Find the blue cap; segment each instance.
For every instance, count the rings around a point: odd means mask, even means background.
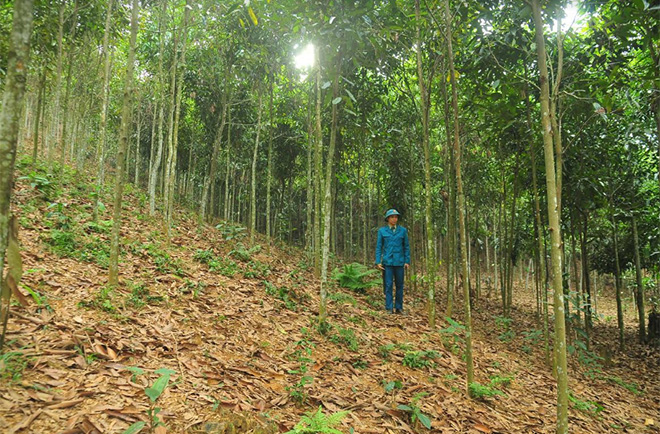
[[[401,214],[395,209],[389,209],[385,214],[385,220],[387,220],[389,216],[395,215],[399,216]]]

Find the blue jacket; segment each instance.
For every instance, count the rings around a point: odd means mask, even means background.
[[[387,266],[402,266],[410,263],[410,250],[407,229],[401,226],[397,225],[394,231],[388,225],[382,227],[378,230],[378,234],[376,250],[375,263]]]

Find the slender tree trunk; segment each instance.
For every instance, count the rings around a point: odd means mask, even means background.
[[[615,283],[616,293],[617,315],[617,320],[619,332],[618,334],[619,348],[620,351],[624,351],[625,347],[624,328],[624,320],[622,300],[622,290],[621,273],[618,247],[617,224],[613,212],[611,212],[610,216],[612,224],[613,237],[615,262]]]
[[[633,213],[632,220],[632,224],[634,244],[635,272],[636,270],[636,300],[639,325],[639,339],[642,344],[646,341],[645,314],[645,298],[640,255],[639,240],[637,224],[637,219]]]
[[[176,98],[178,85],[177,80],[178,65],[179,57],[178,48],[181,35],[178,31],[174,31],[172,62],[170,66],[170,75],[169,98],[167,118],[167,136],[166,140],[167,146],[167,155],[163,169],[163,187],[163,209],[165,230],[166,238],[169,240],[171,236],[171,205],[172,197],[170,197],[170,187],[174,181],[173,177],[176,158],[176,152],[174,148],[174,120],[176,109]]]
[[[164,95],[165,91],[165,83],[163,71],[164,45],[164,31],[162,27],[165,23],[167,15],[167,7],[168,1],[163,1],[163,7],[159,19],[159,50],[158,73],[158,87],[155,98],[157,99],[158,110],[158,147],[150,169],[149,182],[148,186],[149,194],[149,213],[151,217],[155,215],[156,192],[158,177],[162,160],[163,148],[163,132],[165,99]]]
[[[259,87],[257,88],[258,98],[256,136],[253,150],[253,154],[251,170],[251,178],[250,223],[250,242],[253,243],[256,230],[256,215],[257,211],[256,202],[256,176],[257,160],[260,141],[260,136],[262,125],[263,98],[262,91]]]
[[[121,130],[117,161],[117,170],[115,182],[115,193],[113,217],[113,221],[109,267],[109,285],[118,285],[118,264],[120,237],[122,206],[122,200],[124,176],[124,156],[127,149],[129,132],[131,122],[130,118],[132,102],[133,80],[136,41],[137,37],[139,0],[133,0],[131,20],[131,26],[130,41],[124,89],[121,123]]]
[[[552,129],[550,107],[550,96],[546,58],[545,40],[539,0],[531,0],[536,36],[537,57],[540,75],[541,99],[541,114],[544,148],[548,202],[549,229],[552,242],[551,248],[555,319],[555,346],[556,356],[555,360],[557,376],[557,419],[556,434],[568,434],[568,379],[566,349],[566,337],[562,274],[562,241],[560,229],[559,196],[556,175],[555,158],[553,146]]]
[[[465,214],[466,209],[462,178],[460,137],[459,132],[459,121],[458,94],[454,64],[454,57],[452,45],[452,32],[451,15],[449,5],[449,0],[445,0],[446,35],[449,70],[452,93],[453,123],[453,131],[454,165],[456,173],[456,182],[458,201],[458,213],[459,233],[461,248],[461,257],[463,277],[464,299],[464,325],[466,329],[465,338],[465,357],[467,374],[466,389],[469,393],[469,387],[474,381],[474,370],[472,354],[472,335],[471,308],[469,284],[469,271],[467,253],[467,236]]]
[[[61,138],[59,134],[60,128],[60,120],[61,104],[60,102],[62,86],[63,50],[64,16],[66,5],[63,1],[59,9],[58,33],[57,40],[57,57],[55,93],[54,102],[54,112],[52,117],[53,121],[53,142],[49,150],[48,160],[51,173],[55,159],[55,148],[61,146]]]
[[[71,87],[72,73],[72,69],[74,61],[74,41],[78,26],[78,1],[74,1],[74,14],[73,12],[74,22],[72,26],[71,25],[70,42],[71,42],[68,55],[67,74],[64,102],[63,103],[64,113],[62,125],[61,146],[61,152],[60,161],[61,169],[63,170],[66,155],[67,133],[67,129],[70,117],[69,102]]]
[[[39,145],[39,135],[40,121],[42,116],[44,101],[44,97],[46,81],[46,75],[47,69],[45,60],[42,66],[42,70],[41,77],[39,81],[38,93],[35,117],[34,121],[33,136],[33,141],[32,164],[36,163]]]
[[[341,65],[342,63],[341,52],[338,55],[334,81],[333,84],[333,98],[331,124],[330,138],[328,154],[326,160],[325,193],[322,212],[324,220],[323,227],[322,260],[320,297],[319,316],[319,323],[323,328],[327,319],[327,276],[330,248],[330,237],[332,206],[333,172],[334,158],[338,125],[338,104],[333,101],[339,96],[339,79],[341,72]]]
[[[183,82],[186,63],[186,55],[188,35],[188,29],[190,14],[189,0],[186,0],[182,33],[182,43],[180,58],[175,60],[172,66],[174,79],[172,81],[174,87],[172,91],[175,96],[173,103],[173,109],[174,113],[173,126],[171,134],[167,173],[166,192],[166,205],[165,209],[166,213],[166,230],[168,240],[171,236],[174,202],[174,189],[176,177],[176,167],[178,152],[178,136],[180,120],[181,104],[183,89]],[[175,42],[175,59],[176,57],[176,44]]]
[[[229,182],[230,178],[230,167],[231,145],[231,111],[228,107],[227,119],[227,133],[226,154],[225,182],[225,220],[229,221],[231,218],[230,208],[231,206],[231,201],[229,200],[230,194]]]
[[[312,260],[314,251],[313,234],[314,187],[313,170],[314,165],[313,156],[313,150],[315,142],[313,132],[312,111],[313,107],[312,102],[312,92],[310,91],[308,95],[307,108],[307,176],[306,183],[307,187],[306,196],[306,216],[305,243],[306,251],[310,260]]]
[[[204,187],[201,204],[200,219],[199,223],[200,225],[204,223],[206,219],[206,211],[209,200],[209,192],[211,192],[215,184],[217,167],[217,162],[227,117],[229,101],[230,101],[230,79],[231,67],[227,67],[225,71],[225,87],[222,98],[222,107],[220,125],[215,137],[211,159],[209,166],[209,170]]]
[[[142,125],[142,111],[140,105],[140,97],[138,94],[137,125],[137,131],[135,155],[136,160],[135,162],[134,185],[139,188],[139,176],[141,163],[140,158],[141,133]]]
[[[267,252],[270,253],[271,247],[271,195],[273,148],[273,121],[274,115],[273,110],[273,85],[274,75],[271,74],[269,92],[269,130],[267,158],[266,195],[266,228]]]
[[[17,226],[10,216],[10,207],[13,184],[13,175],[18,141],[20,117],[23,107],[28,68],[33,17],[33,0],[15,0],[9,50],[7,54],[7,66],[0,110],[0,321],[2,328],[0,339],[0,355],[2,352],[7,326],[12,293],[21,276],[20,255],[17,243]],[[9,267],[9,271],[5,277],[5,261]]]
[[[315,210],[314,215],[315,219],[314,224],[314,244],[313,242],[314,250],[313,256],[314,260],[314,269],[317,277],[321,277],[321,202],[322,180],[321,170],[322,156],[322,135],[321,112],[321,72],[320,49],[319,45],[316,45],[315,53],[316,69],[316,116],[314,164],[314,190],[315,194],[314,199],[314,206]]]
[[[580,245],[581,251],[582,261],[583,290],[586,298],[585,303],[584,316],[585,314],[585,329],[587,337],[587,344],[588,346],[591,338],[592,322],[592,301],[591,290],[590,273],[588,251],[587,246],[588,224],[588,215],[585,211],[583,214],[583,227],[581,233],[581,241]]]
[[[427,261],[428,265],[427,269],[429,282],[427,292],[428,321],[431,328],[435,328],[436,320],[435,286],[436,276],[436,258],[434,244],[434,231],[432,217],[432,197],[430,143],[429,113],[430,109],[430,99],[423,71],[421,29],[421,19],[420,0],[415,0],[416,32],[416,60],[417,66],[418,84],[420,95],[420,111],[422,126],[422,145],[424,156],[425,203],[425,222],[427,234],[426,238],[427,242],[426,248],[428,257]]]

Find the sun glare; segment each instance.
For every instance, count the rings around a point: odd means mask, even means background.
[[[295,66],[299,69],[306,69],[310,68],[314,65],[315,49],[314,45],[311,43],[309,43],[300,51],[296,54],[294,60]]]

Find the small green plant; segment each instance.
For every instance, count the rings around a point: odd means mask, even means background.
[[[491,378],[490,386],[495,388],[504,387],[508,387],[511,383],[513,381],[514,377],[510,375],[501,376],[497,375],[496,375],[492,377]]]
[[[53,229],[50,233],[48,237],[45,238],[45,242],[51,247],[52,252],[61,257],[74,257],[79,249],[79,244],[74,233],[70,231],[55,229]]]
[[[244,237],[245,235],[246,228],[238,225],[227,222],[222,222],[215,227],[220,232],[222,236],[225,240],[238,239]]]
[[[405,405],[401,404],[397,406],[398,409],[407,412],[410,416],[411,421],[413,425],[416,425],[418,421],[426,428],[431,429],[431,418],[422,412],[418,404],[419,401],[429,393],[425,392],[420,392],[413,397],[409,405]]]
[[[636,395],[641,395],[642,393],[639,389],[639,385],[636,383],[628,383],[623,380],[619,377],[613,377],[609,376],[611,377],[604,377],[606,380],[614,384],[616,384],[622,387]]]
[[[57,191],[57,185],[52,179],[52,177],[46,174],[35,171],[31,171],[30,173],[24,176],[18,178],[19,181],[27,181],[32,189],[41,193],[46,200],[51,199],[56,195]]]
[[[468,391],[470,396],[475,399],[481,400],[485,400],[494,396],[503,395],[503,392],[489,385],[483,385],[477,382],[473,382],[468,385]]]
[[[345,294],[341,292],[336,292],[328,294],[328,299],[336,302],[340,304],[344,304],[347,303],[353,306],[357,306],[357,302],[356,299],[352,296],[348,294]]]
[[[329,337],[330,341],[337,344],[344,344],[349,350],[354,351],[358,351],[359,345],[358,340],[353,329],[349,329],[338,327],[338,334],[334,334]]]
[[[192,293],[193,298],[197,298],[206,288],[206,283],[199,281],[196,282],[188,279],[185,279],[184,283],[180,290],[183,293]]]
[[[165,297],[159,296],[151,296],[149,290],[144,283],[139,283],[137,284],[130,284],[131,289],[131,293],[127,297],[127,304],[136,308],[139,309],[146,305],[159,303],[163,301]]]
[[[360,357],[353,362],[352,365],[354,368],[362,370],[367,368],[369,365],[367,361]]]
[[[81,301],[77,304],[81,307],[98,309],[105,312],[112,313],[116,312],[116,307],[113,302],[114,295],[114,291],[112,287],[108,286],[102,286],[98,291],[92,299],[88,301]]]
[[[502,316],[496,316],[495,319],[496,326],[502,331],[498,337],[499,340],[503,342],[511,342],[515,336],[515,332],[511,328],[513,320],[510,318]]]
[[[268,265],[258,261],[252,260],[247,263],[245,271],[243,273],[244,277],[249,278],[264,278],[270,274],[270,269]]]
[[[261,246],[257,245],[249,249],[248,250],[242,242],[237,242],[233,250],[229,252],[228,256],[233,256],[242,262],[246,262],[250,261],[253,254],[257,253],[261,250]]]
[[[156,402],[168,385],[171,376],[177,372],[175,371],[164,368],[161,369],[157,370],[154,373],[160,376],[153,384],[151,387],[148,387],[144,390],[151,403],[147,413],[150,423],[150,429],[152,430],[159,426],[164,425],[158,415],[162,409],[156,406]],[[133,434],[137,433],[147,425],[145,421],[140,421],[133,424],[121,434]],[[139,375],[145,372],[138,368],[132,371],[134,376]]]
[[[574,344],[567,346],[567,350],[570,355],[575,355],[580,363],[582,365],[586,368],[585,375],[590,378],[595,378],[602,373],[602,363],[603,358],[589,349],[584,341],[579,339],[574,341]]]
[[[400,390],[404,387],[403,386],[402,382],[398,380],[386,382],[387,381],[383,380],[383,386],[386,393],[392,392],[394,390]]]
[[[464,342],[463,335],[466,329],[465,326],[459,323],[448,317],[445,318],[449,325],[445,328],[441,329],[440,332],[443,337],[443,343],[451,348],[452,353],[456,354],[460,354],[461,350],[460,344]]]
[[[419,369],[432,366],[433,364],[433,360],[440,356],[438,352],[431,350],[429,351],[407,351],[402,361],[403,365],[413,369]]]
[[[315,413],[309,412],[304,415],[299,423],[295,425],[293,429],[284,434],[343,434],[341,431],[335,428],[348,413],[347,411],[342,411],[329,415],[324,414],[321,405]]]
[[[305,385],[313,383],[313,377],[304,375],[300,377],[299,381],[292,386],[286,386],[285,389],[289,394],[292,399],[300,404],[304,404],[307,398],[307,394],[305,390]]]
[[[17,382],[21,380],[24,371],[29,363],[29,359],[22,352],[8,352],[0,355],[0,378],[8,380],[11,382]]]
[[[605,408],[600,404],[594,401],[583,401],[573,395],[572,392],[569,392],[568,398],[571,403],[575,409],[587,414],[598,415]]]
[[[379,272],[378,270],[370,269],[363,265],[358,263],[352,263],[350,264],[344,265],[342,271],[338,269],[334,269],[332,273],[332,278],[336,280],[341,287],[350,289],[358,293],[365,293],[366,290],[379,284],[380,280],[378,279],[370,279],[369,277]]]
[[[543,332],[540,330],[533,330],[529,331],[523,331],[522,333],[525,344],[522,346],[522,350],[528,354],[532,352],[532,348],[538,346],[541,342],[543,338]]]

